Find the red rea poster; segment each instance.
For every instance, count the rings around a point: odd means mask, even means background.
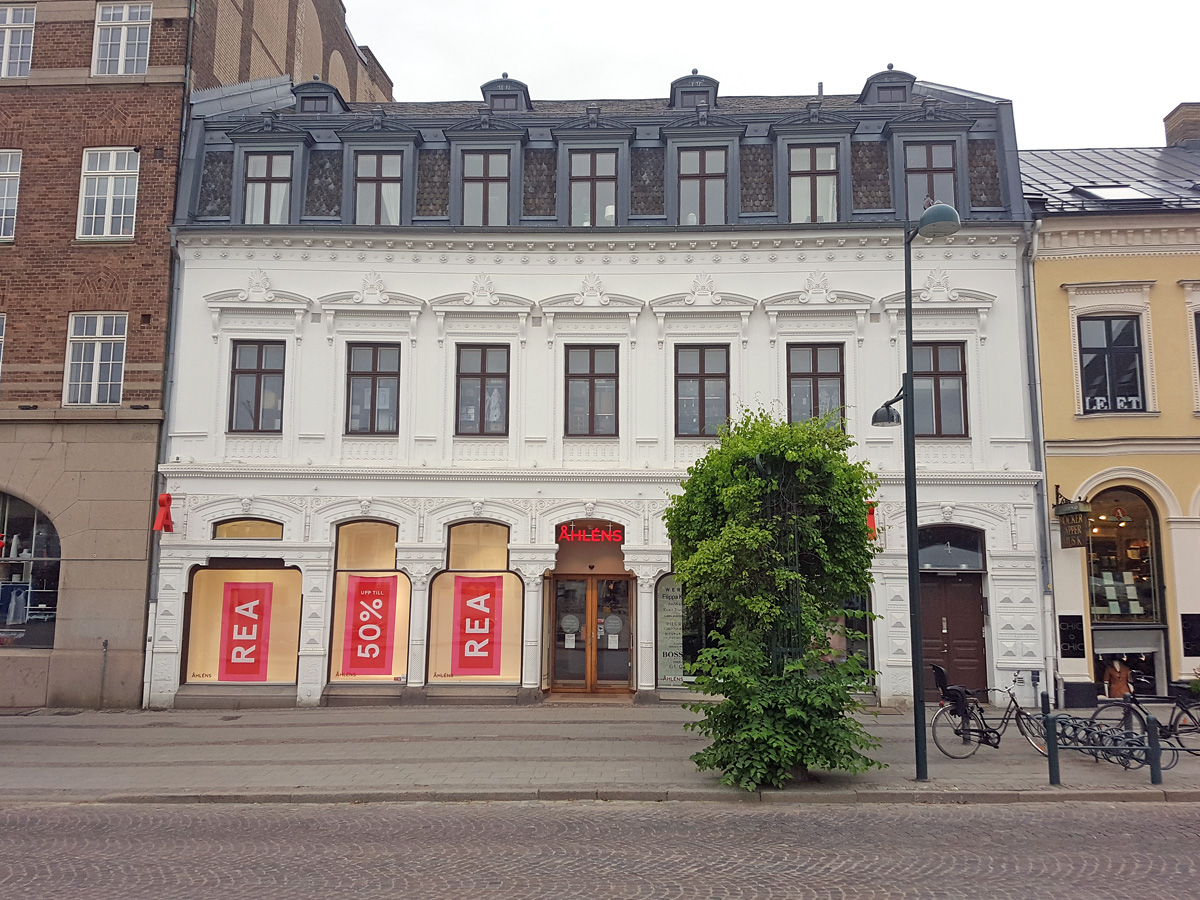
[[[397,576],[363,576],[349,575],[343,657],[340,671],[348,675],[386,675],[391,673],[393,661],[397,583]]]
[[[224,586],[222,609],[220,652],[218,675],[220,681],[262,682],[267,680],[270,618],[273,584],[269,582],[259,583],[228,582]]]
[[[501,671],[501,650],[500,643],[503,576],[457,576],[454,582],[454,630],[451,675],[499,675]]]

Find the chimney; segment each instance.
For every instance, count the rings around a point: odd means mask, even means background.
[[[1180,103],[1164,120],[1167,146],[1178,146],[1190,150],[1200,151],[1200,102]]]

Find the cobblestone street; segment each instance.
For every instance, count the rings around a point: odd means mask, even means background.
[[[1195,804],[1067,803],[972,806],[878,805],[870,808],[821,804],[775,809],[726,803],[590,803],[572,803],[150,806],[110,805],[14,805],[0,812],[0,835],[6,858],[0,869],[0,898],[123,900],[193,898],[305,900],[309,898],[556,898],[945,898],[1038,898],[1194,900],[1200,889],[1194,852],[1200,835],[1200,809]]]

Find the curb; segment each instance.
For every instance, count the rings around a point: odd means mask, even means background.
[[[1109,789],[965,790],[761,791],[745,792],[716,788],[631,788],[575,789],[530,787],[526,788],[420,788],[386,791],[319,791],[156,793],[99,794],[86,797],[71,796],[15,795],[0,797],[5,803],[50,804],[184,805],[201,804],[257,805],[402,803],[493,802],[678,802],[757,803],[772,805],[874,805],[893,804],[966,805],[1080,802],[1099,803],[1200,803],[1200,790],[1113,790]]]

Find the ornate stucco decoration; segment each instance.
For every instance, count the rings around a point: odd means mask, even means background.
[[[499,297],[495,292],[495,288],[491,277],[485,274],[479,274],[473,279],[471,291],[463,296],[463,302],[467,305],[482,304],[496,305],[499,301]]]
[[[707,302],[718,306],[722,301],[721,295],[715,292],[712,276],[706,273],[701,273],[694,278],[691,291],[685,302],[689,305],[693,305],[698,302]]]
[[[390,319],[408,317],[407,333],[412,347],[416,344],[415,329],[416,320],[426,304],[422,300],[407,295],[387,291],[385,282],[380,274],[373,270],[363,274],[360,290],[335,293],[319,298],[318,302],[325,316],[327,342],[332,345],[338,330],[354,329],[356,320],[365,326],[368,315],[375,318],[384,317]],[[389,328],[396,328],[389,321]]]
[[[248,274],[245,288],[220,291],[204,296],[204,300],[210,312],[213,343],[218,342],[223,317],[231,315],[244,315],[248,313],[266,313],[273,317],[280,315],[291,315],[293,322],[292,330],[298,344],[302,339],[304,317],[311,307],[313,302],[308,298],[291,292],[273,289],[270,276],[263,269],[256,269]],[[264,316],[262,330],[270,330],[269,319]]]
[[[626,332],[631,347],[636,347],[636,320],[645,304],[639,299],[605,293],[601,277],[594,273],[588,273],[582,280],[579,291],[573,294],[555,296],[542,301],[541,306],[545,320],[547,345],[552,348],[558,334],[588,327],[581,324],[588,319],[594,322],[612,321],[617,317],[623,317],[627,323],[621,326]],[[602,324],[590,326],[603,330],[610,327]]]
[[[470,291],[466,293],[458,292],[436,298],[428,303],[437,318],[439,347],[444,345],[448,316],[453,323],[455,318],[490,318],[496,322],[495,330],[496,334],[503,334],[506,328],[501,322],[510,316],[515,316],[517,325],[516,332],[522,346],[526,344],[528,317],[536,306],[532,300],[499,292],[489,274],[479,273],[473,278]]]
[[[779,318],[782,313],[786,318],[796,316],[813,317],[819,315],[837,320],[845,317],[844,330],[854,332],[859,346],[863,345],[868,314],[873,301],[870,297],[856,292],[830,289],[828,275],[818,271],[806,275],[803,289],[763,300],[763,307],[768,316],[769,338],[772,348],[776,345],[779,334]]]
[[[702,272],[694,277],[689,292],[673,294],[651,300],[649,304],[657,319],[658,329],[658,347],[664,347],[667,317],[696,320],[696,317],[706,318],[723,312],[740,317],[740,340],[743,347],[748,345],[748,330],[750,314],[757,304],[755,300],[747,297],[717,292],[712,275]]]
[[[975,319],[975,328],[981,345],[986,343],[988,316],[996,296],[964,287],[952,286],[950,273],[942,269],[934,269],[927,273],[924,282],[918,282],[914,276],[913,301],[913,315],[967,316]],[[904,293],[900,292],[883,298],[881,305],[888,316],[890,342],[894,346],[898,340],[904,308]]]

